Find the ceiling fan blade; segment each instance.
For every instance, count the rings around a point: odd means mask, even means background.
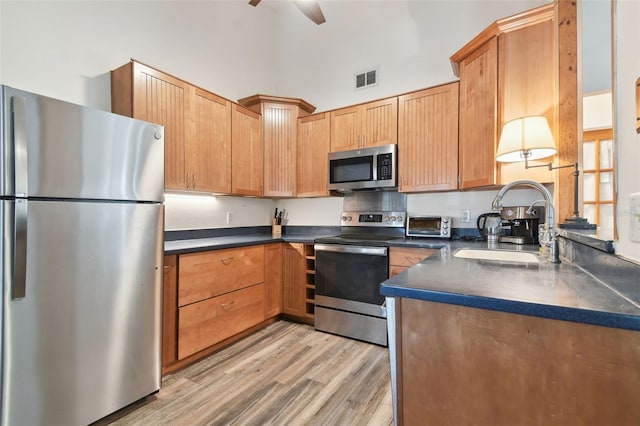
[[[256,6],[260,3],[261,0],[250,0],[249,3],[251,5],[255,7]]]
[[[311,20],[318,25],[326,22],[325,18],[317,1],[313,0],[294,0],[294,2],[299,9]]]

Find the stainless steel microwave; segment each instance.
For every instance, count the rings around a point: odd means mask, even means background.
[[[413,237],[447,238],[451,238],[451,217],[435,216],[416,216],[410,215],[407,217],[406,230],[406,235]]]
[[[328,190],[343,192],[361,190],[391,190],[397,188],[397,145],[391,144],[374,147],[330,153],[328,157]]]

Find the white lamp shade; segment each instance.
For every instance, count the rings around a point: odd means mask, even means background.
[[[503,127],[496,154],[496,160],[500,162],[515,162],[527,160],[534,160],[547,157],[554,155],[557,151],[553,137],[548,123],[546,118],[542,116],[531,116],[519,118],[508,122]]]

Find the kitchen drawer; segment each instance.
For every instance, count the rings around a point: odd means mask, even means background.
[[[178,349],[178,358],[182,359],[260,323],[264,320],[264,285],[262,283],[179,308]]]
[[[264,245],[253,246],[180,255],[178,301],[178,305],[182,306],[220,295],[259,283],[264,282]]]
[[[396,247],[390,247],[389,262],[389,266],[400,266],[409,267],[414,265],[438,251],[438,249],[420,248]]]

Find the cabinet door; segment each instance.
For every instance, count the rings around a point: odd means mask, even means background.
[[[283,255],[283,304],[282,313],[304,318],[305,312],[305,293],[306,267],[304,251],[304,244],[300,243],[290,243],[284,244]]]
[[[437,252],[439,249],[420,248],[398,247],[391,247],[389,250],[389,277],[391,277],[405,271],[405,270]]]
[[[164,126],[165,138],[165,189],[186,189],[185,158],[185,127],[186,101],[188,94],[189,86],[182,81],[138,63],[133,62],[133,118],[144,120]]]
[[[297,196],[302,197],[320,197],[329,195],[327,188],[328,176],[328,154],[330,147],[330,117],[328,113],[323,113],[300,118],[298,120],[297,157]]]
[[[360,147],[369,147],[388,144],[393,144],[397,143],[398,135],[398,97],[390,98],[368,103],[360,106],[362,118],[361,119],[362,133]]]
[[[262,246],[252,246],[193,253],[180,255],[179,287],[178,296],[178,305],[183,306],[245,287],[259,283],[264,282],[264,251]]]
[[[186,184],[188,190],[224,193],[231,193],[231,103],[225,99],[192,86],[190,94],[190,129],[186,144],[187,165],[186,170]]]
[[[298,114],[298,107],[294,105],[271,103],[263,103],[262,108],[263,132],[264,160],[264,183],[263,196],[290,197],[295,195],[296,169],[296,129]]]
[[[265,298],[265,318],[270,318],[280,314],[282,310],[283,278],[282,249],[282,243],[270,244],[264,246],[265,254],[265,275],[264,280]]]
[[[497,39],[494,37],[460,63],[459,162],[459,189],[465,189],[496,184],[496,167],[495,154],[496,132],[497,90]]]
[[[555,90],[557,82],[557,64],[553,20],[548,20],[500,35],[498,42],[499,72],[499,108],[498,121],[499,125],[498,140],[503,124],[511,120],[525,116],[540,115],[546,117],[553,135],[557,135]],[[525,169],[523,161],[513,163],[499,163],[500,183],[505,184],[518,179],[528,179],[540,182],[553,182],[554,172],[545,167]],[[531,165],[548,164],[553,158],[530,161]]]
[[[360,147],[362,137],[360,119],[361,115],[359,106],[354,106],[331,111],[330,116],[330,123],[331,127],[330,136],[330,146],[331,152],[343,151],[352,149],[356,149]]]
[[[260,283],[252,286],[184,306],[179,309],[179,333],[178,354],[179,360],[195,353],[258,324],[264,320],[264,284]]]
[[[162,345],[162,366],[164,367],[176,361],[177,359],[177,255],[164,256],[163,296]]]
[[[244,107],[234,104],[232,107],[232,193],[240,195],[249,195],[258,196],[262,195],[263,173],[263,154],[262,133],[261,116],[258,114]]]
[[[408,192],[457,190],[458,164],[458,82],[405,95],[399,98],[399,135],[398,139],[399,171],[399,191]]]

